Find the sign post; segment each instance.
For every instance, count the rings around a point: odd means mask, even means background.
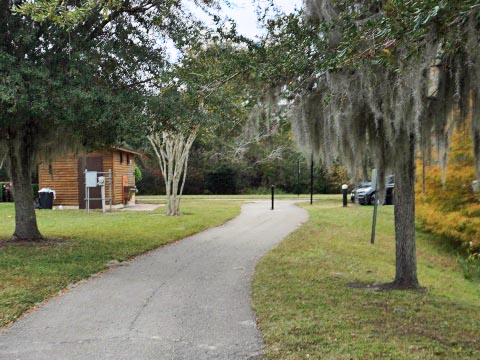
[[[98,186],[97,185],[97,171],[89,171],[85,168],[85,177],[86,197],[86,209],[88,213],[90,209],[90,188]]]
[[[85,208],[88,213],[90,209],[90,200],[101,200],[102,208],[102,212],[105,213],[106,211],[106,199],[107,201],[105,185],[109,185],[109,198],[110,212],[112,209],[113,195],[112,188],[112,173],[111,168],[108,172],[104,172],[92,171],[85,170]],[[90,188],[94,188],[100,185],[101,197],[99,198],[90,197]]]
[[[105,195],[105,177],[103,176],[99,176],[98,179],[98,184],[101,188],[101,196],[102,208],[102,212],[104,213],[106,212]]]
[[[271,210],[274,210],[274,192],[275,186],[273,185],[271,185]]]
[[[378,198],[377,189],[377,171],[376,169],[372,169],[372,187],[374,190],[374,207],[372,224],[371,243],[372,244],[374,244],[375,240],[376,223],[377,217]]]

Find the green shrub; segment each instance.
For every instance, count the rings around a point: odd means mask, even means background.
[[[10,183],[8,182],[0,182],[0,202],[4,201],[3,200],[3,186]],[[10,193],[11,199],[10,201],[13,201],[13,198],[12,193]]]
[[[32,189],[34,197],[34,198],[38,198],[38,194],[39,186],[38,184],[32,184]],[[7,184],[9,184],[9,182],[0,182],[0,202],[4,201],[3,200],[3,186]],[[11,195],[10,201],[13,202],[13,195],[11,192],[10,197]]]
[[[34,197],[34,198],[38,198],[39,197],[38,192],[39,188],[39,184],[32,184],[32,189]]]
[[[136,182],[140,182],[142,180],[143,176],[142,172],[138,165],[136,163],[134,167],[134,172],[135,180]]]
[[[237,185],[238,179],[238,173],[234,167],[228,164],[221,164],[213,170],[207,173],[205,177],[205,183],[206,189],[209,193],[214,194],[238,194]]]
[[[463,272],[466,279],[477,282],[480,282],[480,257],[478,253],[474,253],[465,258],[459,255],[457,256],[457,260]]]
[[[271,194],[271,187],[260,187],[258,188],[249,189],[244,193],[247,195],[267,195]],[[275,195],[286,194],[286,192],[280,188],[275,188]]]

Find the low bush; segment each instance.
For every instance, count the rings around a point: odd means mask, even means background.
[[[7,198],[7,194],[5,191],[4,186],[7,186],[5,185],[10,184],[10,182],[6,181],[8,182],[0,182],[0,202],[7,202],[5,201],[11,202],[13,201],[13,197],[12,192],[10,192],[9,197],[10,198]]]
[[[422,230],[439,236],[439,238],[447,240],[457,245],[467,252],[472,253],[480,249],[480,217],[470,217],[459,211],[453,212],[442,212],[431,205],[418,204],[416,208],[416,215],[417,223]]]
[[[222,164],[206,174],[205,179],[205,186],[208,193],[213,194],[238,194],[238,173],[234,167],[228,164]]]
[[[10,184],[10,182],[0,182],[0,202],[6,202],[8,198],[4,197],[4,185]],[[32,188],[34,199],[38,198],[38,194],[39,186],[38,184],[32,184]],[[8,202],[13,202],[13,193],[14,192],[10,191]]]
[[[271,193],[271,187],[258,187],[260,188],[248,189],[248,190],[244,192],[244,194],[249,195],[270,195]],[[274,192],[275,194],[276,195],[285,194],[287,193],[280,188],[275,188]]]
[[[459,255],[457,258],[457,262],[458,262],[463,272],[465,278],[472,281],[480,282],[480,257],[478,253],[474,253],[465,258]]]
[[[38,198],[39,197],[38,193],[39,189],[39,184],[32,184],[32,189],[34,197],[34,198]]]
[[[438,235],[437,238],[444,239],[456,244],[469,254],[480,251],[480,193],[474,191],[472,184],[475,177],[475,170],[472,144],[470,138],[468,125],[455,130],[451,140],[448,164],[445,175],[446,182],[442,183],[442,169],[433,158],[432,166],[425,167],[425,192],[422,194],[421,181],[417,181],[416,210],[416,216],[418,224],[422,230]],[[418,167],[421,171],[423,165],[419,162]]]

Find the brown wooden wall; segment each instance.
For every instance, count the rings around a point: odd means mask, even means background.
[[[123,176],[127,176],[129,186],[135,186],[134,171],[134,166],[135,162],[134,155],[125,153],[118,150],[112,150],[113,168],[114,177],[113,186],[114,198],[114,202],[122,203],[124,194],[123,193]],[[119,161],[122,156],[122,162]]]
[[[56,191],[56,200],[54,200],[54,205],[61,205],[78,206],[78,171],[77,166],[78,162],[78,158],[72,155],[64,157],[61,161],[51,163],[52,171],[51,175],[49,171],[49,165],[46,163],[41,163],[38,170],[39,184],[39,188],[49,188]]]
[[[106,172],[110,170],[112,170],[112,178],[113,176],[113,162],[112,158],[113,154],[113,150],[109,150],[102,154],[103,156],[103,166],[104,170],[102,171]],[[105,195],[107,198],[110,197],[110,192],[109,187],[110,186],[106,185],[105,190]],[[113,197],[113,205],[116,205],[121,203],[121,201],[116,201],[115,197],[114,199]],[[112,190],[114,185],[112,183]]]
[[[56,190],[56,199],[53,205],[79,206],[78,194],[79,186],[78,161],[83,155],[76,156],[69,155],[51,164],[53,176],[49,174],[49,165],[46,163],[41,163],[38,170],[39,182],[39,187],[43,188],[47,187]],[[112,186],[113,192],[113,205],[123,204],[123,176],[127,176],[129,186],[135,186],[134,171],[134,167],[135,161],[134,154],[125,152],[117,149],[112,149],[101,153],[97,152],[88,154],[87,157],[103,156],[103,171],[107,172],[111,168],[113,176],[113,182]],[[105,187],[107,197],[109,197],[109,185]],[[120,163],[120,154],[122,154],[122,163]]]

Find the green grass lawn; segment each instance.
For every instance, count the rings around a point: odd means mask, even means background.
[[[240,202],[212,202],[185,200],[181,209],[184,215],[179,217],[168,217],[164,215],[165,207],[145,212],[119,211],[103,214],[99,212],[87,212],[80,210],[41,210],[36,212],[41,233],[47,237],[73,239],[60,244],[32,247],[0,247],[0,328],[12,321],[37,303],[55,294],[69,285],[105,269],[108,262],[112,260],[123,261],[149,250],[223,223],[239,214]],[[0,203],[0,239],[5,239],[12,235],[14,228],[14,215],[13,204]]]
[[[420,282],[426,289],[419,291],[377,291],[349,287],[350,283],[390,282],[394,277],[394,248],[393,207],[379,207],[376,245],[370,245],[372,207],[362,206],[341,208],[339,196],[336,201],[331,198],[315,201],[313,206],[302,204],[310,213],[310,220],[274,250],[265,256],[257,266],[253,284],[253,300],[259,323],[267,345],[266,352],[269,359],[339,359],[366,358],[371,359],[480,358],[480,284],[465,280],[451,249],[425,234],[417,234],[418,273]]]

